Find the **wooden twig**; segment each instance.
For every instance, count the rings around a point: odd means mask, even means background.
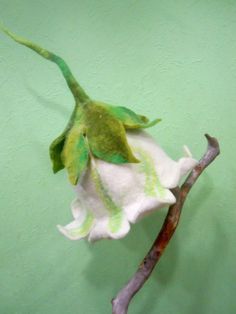
[[[186,198],[190,190],[202,172],[220,153],[219,143],[216,139],[206,134],[206,138],[208,142],[207,151],[189,175],[181,187],[172,190],[176,197],[176,203],[170,206],[166,217],[162,227],[158,235],[151,248],[143,260],[135,274],[125,286],[112,301],[112,314],[125,314],[127,313],[130,302],[134,296],[142,287],[146,281],[147,281],[169,242],[177,227],[179,221],[182,208]]]

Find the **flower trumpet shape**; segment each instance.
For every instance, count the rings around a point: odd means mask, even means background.
[[[72,240],[82,239],[86,237],[90,241],[95,241],[104,238],[118,239],[123,237],[130,231],[130,223],[135,223],[144,216],[158,209],[172,204],[176,201],[175,197],[169,189],[176,187],[182,177],[196,165],[196,161],[192,157],[187,147],[184,147],[185,156],[177,161],[173,161],[156,143],[149,135],[142,131],[127,132],[128,142],[136,157],[141,162],[118,165],[106,162],[95,158],[91,158],[91,162],[87,171],[75,188],[78,197],[71,204],[72,213],[74,220],[66,226],[58,226],[59,230],[67,237]]]
[[[46,59],[55,63],[60,69],[75,100],[75,106],[68,124],[63,132],[50,144],[50,155],[54,173],[66,168],[70,182],[75,186],[77,197],[71,206],[74,219],[71,223],[63,227],[58,225],[59,230],[67,237],[74,240],[87,237],[90,242],[103,238],[112,238],[116,239],[124,237],[130,231],[130,223],[134,223],[146,214],[164,206],[175,203],[175,197],[169,189],[176,187],[183,176],[195,166],[196,162],[187,148],[185,147],[185,156],[176,162],[169,158],[163,150],[142,129],[150,127],[158,123],[161,119],[156,119],[150,122],[147,117],[140,115],[125,107],[119,106],[113,106],[93,100],[88,96],[76,80],[67,64],[62,58],[47,50],[23,38],[17,36],[1,25],[1,30],[15,41],[31,49]]]

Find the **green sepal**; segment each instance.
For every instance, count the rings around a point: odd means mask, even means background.
[[[128,129],[148,128],[156,124],[162,120],[160,119],[156,119],[152,121],[151,121],[146,117],[145,116],[136,114],[135,112],[125,107],[120,106],[116,106],[104,105],[111,114],[117,119],[122,122],[125,128]]]
[[[88,141],[90,149],[94,156],[105,161],[116,164],[131,163],[136,163],[140,161],[134,156],[128,143],[126,138],[126,134],[125,129],[122,123],[111,114],[108,111],[104,106],[97,103],[90,103],[85,108],[85,116],[86,134]]]
[[[53,172],[56,173],[61,170],[65,167],[63,163],[61,155],[65,142],[66,136],[69,131],[72,127],[76,120],[77,120],[77,124],[79,124],[81,113],[80,107],[76,106],[75,107],[70,118],[68,123],[65,129],[60,136],[56,138],[51,144],[49,148],[50,160],[51,158],[52,164]]]
[[[64,165],[62,161],[61,154],[62,151],[64,146],[66,135],[67,132],[63,132],[60,136],[55,139],[51,144],[49,150],[50,157],[52,162],[53,172],[56,173],[64,168]]]
[[[80,127],[75,126],[67,133],[65,144],[62,153],[62,160],[68,172],[70,182],[75,186],[86,169],[89,159],[89,150],[87,142]]]

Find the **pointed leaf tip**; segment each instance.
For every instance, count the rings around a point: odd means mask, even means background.
[[[78,127],[74,126],[68,133],[62,153],[62,159],[65,166],[68,172],[69,179],[72,184],[76,185],[84,172],[88,164],[89,158],[89,150],[88,145],[81,131]]]
[[[117,119],[122,122],[125,128],[128,129],[148,128],[156,124],[162,120],[160,119],[156,119],[153,121],[149,122],[149,119],[145,116],[136,114],[136,113],[128,108],[120,106],[118,106],[104,105],[111,114]]]
[[[49,150],[50,158],[52,162],[52,164],[53,172],[56,173],[64,168],[64,165],[61,157],[61,153],[63,149],[65,141],[66,133],[67,132],[63,132],[62,134],[51,143]]]

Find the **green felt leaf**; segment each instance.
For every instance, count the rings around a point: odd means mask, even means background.
[[[156,119],[150,122],[148,118],[142,115],[137,114],[133,111],[125,107],[119,106],[115,106],[105,105],[105,106],[112,115],[124,124],[125,128],[128,129],[147,128],[152,126],[156,124],[162,120],[160,119]]]
[[[70,182],[74,185],[76,185],[80,178],[82,174],[86,169],[88,163],[89,157],[89,150],[88,145],[81,129],[75,126],[68,132],[66,139],[64,147],[62,153],[62,159],[65,166],[68,172]]]
[[[85,109],[86,133],[88,140],[89,146],[93,154],[97,157],[103,160],[113,163],[117,164],[128,163],[135,163],[139,162],[132,152],[128,144],[126,137],[126,133],[123,124],[112,115],[104,106],[97,103],[92,103],[87,105]]]
[[[61,156],[61,152],[62,152],[65,141],[66,133],[68,132],[64,132],[52,142],[49,149],[50,156],[53,166],[53,172],[55,173],[63,169],[64,167]]]
[[[49,152],[50,156],[53,166],[53,172],[56,173],[61,170],[65,167],[63,163],[61,155],[65,142],[66,136],[69,131],[72,127],[75,122],[78,125],[80,125],[81,119],[81,109],[77,104],[74,109],[67,125],[65,129],[60,136],[55,139],[51,144],[49,148]]]

